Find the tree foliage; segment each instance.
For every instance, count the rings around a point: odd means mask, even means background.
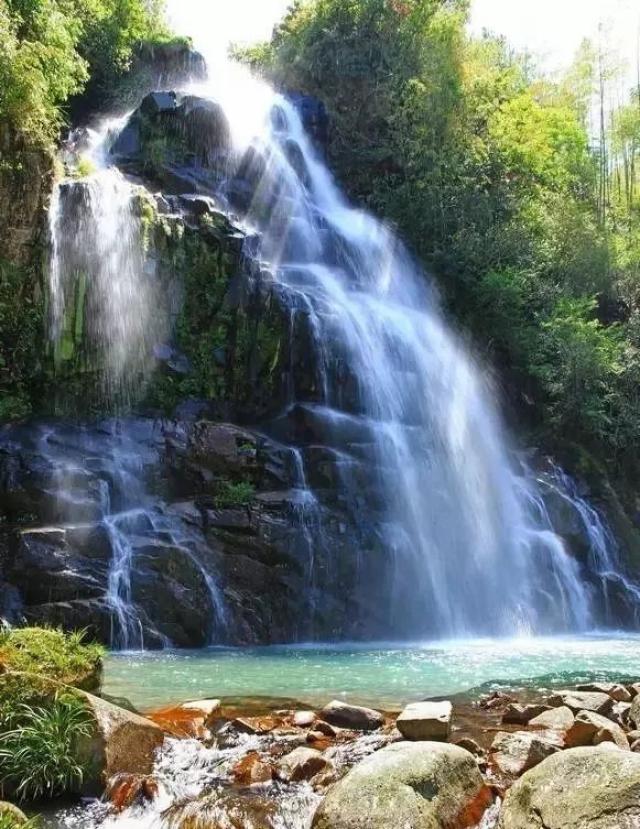
[[[243,55],[279,84],[320,96],[329,108],[332,124],[329,158],[351,195],[398,225],[416,252],[439,279],[447,307],[472,333],[501,371],[512,402],[528,415],[534,438],[555,446],[578,441],[616,470],[640,472],[633,454],[640,450],[640,411],[638,407],[640,324],[640,90],[633,92],[627,105],[612,107],[606,102],[618,98],[619,61],[602,46],[583,41],[572,66],[562,76],[550,77],[539,72],[531,55],[515,53],[503,39],[488,35],[470,38],[465,30],[467,3],[443,0],[309,0],[295,4],[270,41]]]
[[[165,37],[158,1],[136,0],[0,0],[0,119],[30,138],[35,145],[51,142],[64,120],[64,106],[71,97],[81,92],[90,78],[94,93],[102,90],[127,68],[135,46],[143,40]]]

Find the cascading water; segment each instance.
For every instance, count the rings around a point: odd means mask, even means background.
[[[138,398],[148,371],[153,344],[162,341],[167,319],[159,312],[153,277],[145,266],[142,223],[136,210],[134,189],[117,168],[108,164],[108,146],[127,118],[103,123],[99,131],[88,131],[76,139],[89,175],[79,179],[66,179],[57,185],[52,201],[49,222],[52,252],[50,268],[50,326],[56,364],[59,368],[96,374],[96,399],[125,409]]]
[[[206,150],[188,171],[197,192],[211,195],[252,234],[247,257],[271,273],[271,285],[289,321],[289,363],[285,412],[259,427],[272,438],[288,445],[294,467],[291,515],[302,530],[297,558],[306,574],[306,624],[299,625],[300,637],[315,635],[314,618],[330,618],[334,607],[322,597],[326,583],[344,584],[345,601],[351,605],[348,634],[407,638],[590,630],[604,618],[597,610],[615,581],[635,605],[639,592],[623,576],[609,536],[581,562],[556,533],[534,477],[514,462],[485,377],[444,321],[434,289],[391,229],[347,203],[324,166],[293,102],[216,56],[209,60],[211,80],[183,91],[186,103],[194,93],[213,101],[203,122],[191,122]],[[84,361],[83,370],[102,367],[103,397],[123,404],[134,402],[148,369],[155,344],[163,342],[171,315],[159,295],[145,253],[135,187],[114,166],[107,150],[125,118],[93,135],[86,151],[98,171],[84,180],[59,184],[52,208],[51,320],[58,363]],[[135,552],[118,516],[106,519],[113,551],[106,595],[117,620],[113,643],[124,648],[143,645],[143,625],[130,591]],[[222,592],[199,550],[200,540],[179,538],[172,529],[153,528],[194,562],[207,582],[218,639],[226,624]],[[339,561],[324,527],[328,502],[352,527],[350,562]],[[593,514],[564,481],[558,483],[593,535]],[[315,486],[314,456],[332,468],[331,482]],[[127,503],[127,510],[147,509],[144,488]],[[295,366],[301,331],[306,352],[302,370]]]
[[[295,314],[305,317],[316,352],[313,395],[292,389],[292,406],[313,442],[330,447],[343,458],[365,466],[376,503],[362,507],[383,557],[368,549],[361,551],[360,588],[380,595],[386,632],[401,636],[503,634],[519,631],[587,630],[593,623],[591,599],[578,565],[549,526],[539,521],[532,483],[516,475],[484,376],[445,324],[430,286],[399,240],[386,226],[346,203],[316,153],[292,103],[256,81],[244,80],[242,92],[229,97],[227,82],[218,90],[214,71],[207,94],[223,106],[234,144],[214,193],[230,209],[238,209],[238,174],[251,182],[252,194],[243,221],[261,234],[259,257],[268,264]]]

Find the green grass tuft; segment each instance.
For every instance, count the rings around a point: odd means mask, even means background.
[[[93,727],[91,718],[83,700],[68,694],[59,694],[44,706],[21,705],[16,708],[11,729],[0,733],[0,771],[2,783],[8,785],[19,801],[32,801],[79,792],[85,777],[86,769],[80,760],[77,748],[80,741],[91,736]]]
[[[85,642],[85,632],[65,633],[60,630],[45,628],[21,628],[0,632],[0,667],[12,672],[33,673],[54,681],[88,690],[98,690],[104,649],[101,645]]]

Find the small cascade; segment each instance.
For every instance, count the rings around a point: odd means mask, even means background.
[[[577,534],[581,537],[586,548],[586,577],[593,582],[593,590],[602,601],[598,626],[608,628],[637,628],[640,624],[640,586],[626,573],[618,543],[612,530],[605,518],[581,493],[577,482],[557,465],[551,464],[551,473],[545,480],[559,498],[569,509],[577,526]],[[547,511],[547,519],[551,527],[552,522]]]
[[[227,622],[225,604],[211,552],[200,527],[191,524],[150,487],[150,479],[161,464],[164,436],[162,422],[115,420],[92,426],[52,425],[30,428],[22,450],[37,481],[39,511],[49,522],[49,526],[24,533],[25,554],[52,557],[52,569],[60,568],[69,581],[60,580],[60,598],[77,604],[84,628],[88,626],[120,651],[167,647],[174,644],[173,630],[183,611],[191,637],[203,645],[224,640]],[[184,587],[172,581],[172,570],[186,571],[187,582],[198,603],[198,614],[191,608],[163,608]]]
[[[90,131],[69,140],[68,156],[78,161],[80,171],[88,171],[84,177],[65,179],[56,186],[49,214],[51,260],[49,272],[50,332],[57,372],[64,374],[96,374],[96,403],[126,410],[138,399],[150,366],[153,346],[161,340],[168,324],[158,305],[153,275],[145,262],[143,228],[135,189],[117,168],[108,165],[108,148],[124,121],[106,121],[99,131]]]

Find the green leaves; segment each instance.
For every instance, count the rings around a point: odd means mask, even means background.
[[[40,706],[21,705],[14,711],[13,728],[0,733],[0,780],[11,785],[20,801],[33,801],[79,791],[85,776],[85,768],[79,758],[78,745],[81,740],[90,738],[93,730],[91,718],[82,700],[70,695],[59,694],[50,703]]]

